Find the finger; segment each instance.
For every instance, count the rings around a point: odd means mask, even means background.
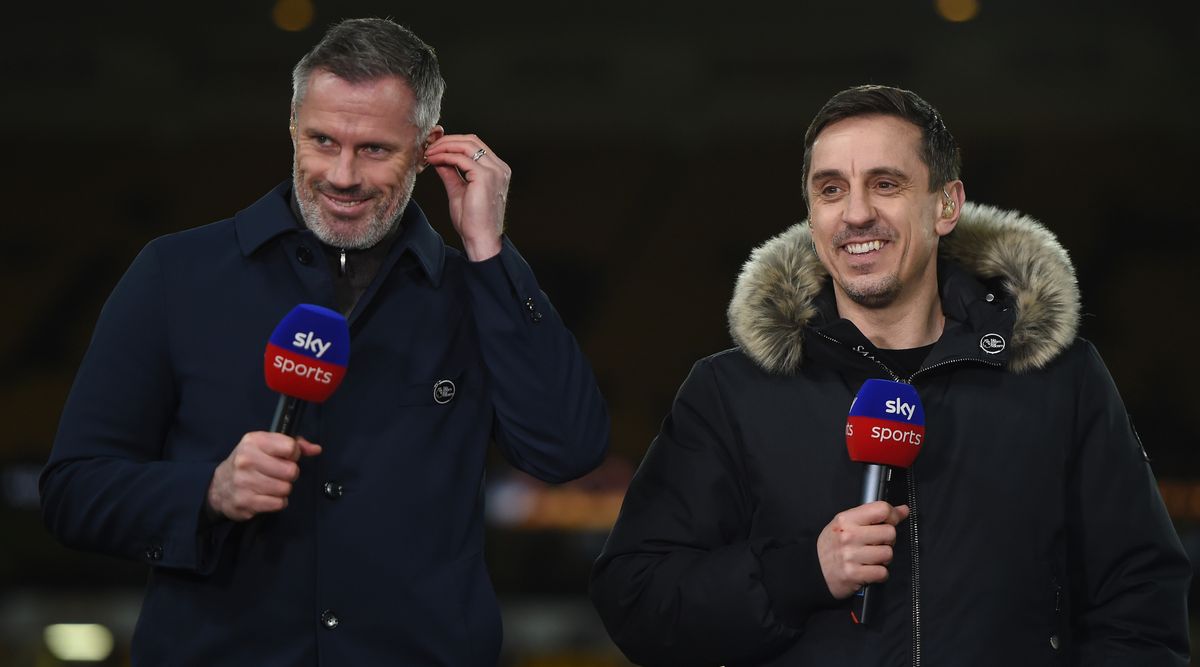
[[[894,526],[906,519],[909,515],[910,511],[908,505],[902,505],[894,507],[886,522]]]
[[[864,526],[885,523],[892,513],[894,508],[885,501],[874,501],[842,512],[846,521],[854,525]]]
[[[453,168],[462,173],[462,180],[473,182],[479,179],[484,174],[502,175],[502,164],[498,161],[490,161],[484,164],[483,159],[476,161],[466,154],[455,152],[446,152],[433,155],[426,154],[426,161],[436,168]],[[447,177],[443,176],[444,182]]]
[[[273,433],[259,432],[246,435],[243,441],[244,444],[271,457],[284,459],[297,460],[300,455],[300,450],[294,438],[280,433]]]
[[[309,457],[319,455],[322,451],[322,447],[319,445],[311,442],[301,436],[297,438],[297,443],[300,448],[302,457]]]
[[[883,545],[869,545],[859,547],[847,555],[847,560],[850,562],[868,566],[873,565],[887,565],[894,559],[894,551],[891,546]]]
[[[488,145],[476,135],[472,134],[446,134],[431,144],[426,150],[426,152],[452,150],[461,151],[465,150],[470,154],[475,153],[478,149],[482,148],[490,155],[494,153],[489,145]]]
[[[288,504],[288,500],[287,496],[262,495],[257,495],[250,498],[247,503],[247,509],[255,514],[279,512],[286,508]]]
[[[854,533],[853,538],[855,543],[863,545],[894,545],[896,540],[897,533],[895,527],[889,524],[879,524],[875,525],[862,527]]]
[[[508,165],[488,147],[480,141],[448,141],[444,138],[437,143],[430,146],[424,153],[426,161],[432,164],[437,163],[437,159],[452,156],[466,158],[469,162],[459,162],[455,165],[464,170],[471,164],[497,171],[502,174],[506,174],[510,172]],[[485,152],[477,158],[475,156],[481,151]]]
[[[452,198],[460,196],[465,188],[467,182],[462,173],[455,166],[437,165],[433,165],[435,171],[439,177],[447,191]]]
[[[881,565],[864,565],[857,569],[855,579],[863,584],[868,584],[881,583],[887,581],[889,577],[889,572],[887,568]]]
[[[299,477],[299,467],[298,463],[289,459],[279,458],[260,454],[256,457],[247,457],[248,463],[239,470],[246,478],[242,480],[234,480],[242,482],[255,479],[259,476],[291,482]]]
[[[286,479],[255,473],[246,475],[242,484],[242,489],[248,496],[261,496],[284,497],[289,496],[293,487],[292,482]]]

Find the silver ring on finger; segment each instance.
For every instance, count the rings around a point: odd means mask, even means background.
[[[486,150],[480,147],[471,157],[472,160],[478,162],[481,158],[487,154]]]

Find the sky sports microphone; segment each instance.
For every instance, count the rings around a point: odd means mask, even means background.
[[[846,425],[846,441],[851,460],[865,464],[860,505],[880,500],[886,496],[886,486],[892,467],[907,468],[914,462],[925,436],[925,416],[917,391],[912,385],[879,379],[868,379],[860,389],[851,406]],[[867,624],[870,586],[865,584],[852,599],[852,617],[855,623]]]
[[[304,405],[308,402],[321,403],[329,398],[342,381],[348,364],[350,339],[347,322],[341,314],[323,307],[302,303],[289,312],[277,326],[269,339],[264,356],[265,377],[268,387],[281,395],[271,425],[270,431],[294,436]]]

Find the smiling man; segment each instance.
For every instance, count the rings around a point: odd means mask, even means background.
[[[612,637],[633,661],[645,666],[788,665],[1186,665],[1189,656],[1186,601],[1190,569],[1114,384],[1092,344],[1078,338],[1079,296],[1067,254],[1047,228],[1019,214],[966,203],[955,141],[932,106],[908,90],[865,85],[838,93],[821,109],[805,134],[804,187],[811,217],[755,250],[740,275],[728,313],[735,347],[696,363],[628,491],[620,516],[592,574],[591,595]],[[884,500],[860,504],[863,467],[847,456],[847,413],[859,387],[872,378],[904,383],[917,390],[926,420],[919,456],[908,471],[895,470]],[[872,584],[870,621],[857,624],[855,593]]]
[[[408,30],[386,19],[339,22],[294,69],[290,130],[294,148],[294,176],[230,219],[154,240],[138,256],[107,301],[64,411],[54,448],[41,480],[44,516],[51,531],[68,545],[141,561],[150,566],[150,578],[133,642],[134,665],[496,665],[500,644],[500,614],[483,560],[482,487],[487,446],[492,440],[515,466],[545,481],[563,481],[583,474],[600,462],[608,443],[607,413],[589,365],[512,243],[502,234],[510,168],[475,134],[447,134],[437,124],[444,85],[433,50]],[[346,314],[350,332],[350,365],[341,386],[329,401],[309,408],[298,423],[298,437],[266,432],[276,400],[263,381],[263,352],[277,322],[300,302],[324,305]],[[416,177],[432,166],[448,195],[450,217],[465,252],[446,246],[411,197]],[[324,353],[330,344],[310,335],[298,342]]]

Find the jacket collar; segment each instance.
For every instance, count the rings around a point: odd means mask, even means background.
[[[979,357],[1001,364],[1018,373],[1042,368],[1071,344],[1078,330],[1080,299],[1073,266],[1055,236],[1038,222],[1021,214],[978,204],[966,204],[956,230],[939,242],[939,287],[947,324],[941,344],[934,351],[961,351],[968,345],[977,345]],[[774,374],[796,373],[802,363],[806,330],[838,326],[829,278],[812,247],[809,226],[802,221],[754,250],[739,276],[728,311],[730,331],[736,344],[759,366]],[[994,352],[995,339],[984,340],[988,335],[1011,331],[1002,351]]]
[[[253,204],[234,215],[235,232],[243,256],[249,256],[273,239],[286,234],[300,232],[302,228],[291,211],[290,204],[292,185],[288,180],[273,189]],[[424,271],[434,285],[440,284],[445,258],[445,246],[441,237],[432,227],[416,202],[410,200],[400,219],[402,230],[396,243],[400,252],[410,252],[418,261]]]

